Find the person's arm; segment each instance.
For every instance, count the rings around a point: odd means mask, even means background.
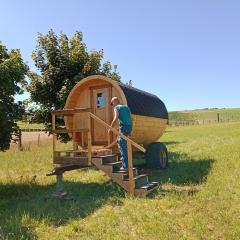
[[[113,127],[118,119],[119,115],[118,111],[115,107],[114,110],[114,117],[112,122],[110,126]],[[108,129],[108,133],[110,133],[110,131],[112,130]]]

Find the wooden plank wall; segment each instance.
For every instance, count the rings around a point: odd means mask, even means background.
[[[136,142],[140,144],[147,145],[152,142],[156,141],[161,137],[165,130],[167,126],[167,119],[163,119],[150,117],[145,116],[135,115],[132,114],[133,125],[133,129],[131,135],[131,139]]]

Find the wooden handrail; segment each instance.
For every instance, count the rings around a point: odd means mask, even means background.
[[[103,125],[107,128],[108,128],[116,134],[120,136],[122,138],[127,141],[130,141],[132,145],[139,149],[140,150],[145,153],[146,151],[146,149],[135,142],[120,132],[116,130],[116,129],[112,127],[108,124],[106,123],[98,117],[92,113],[90,111],[90,116]]]
[[[133,196],[134,194],[135,184],[133,172],[133,168],[132,151],[132,145],[133,145],[140,150],[144,152],[146,152],[146,149],[141,146],[120,132],[119,132],[108,124],[95,115],[93,113],[89,112],[89,116],[91,117],[107,128],[108,128],[116,134],[120,136],[122,138],[127,141],[128,160],[128,165],[129,183],[129,191]]]
[[[90,108],[75,108],[73,109],[66,109],[58,110],[54,110],[51,112],[53,116],[54,115],[58,115],[62,116],[73,115],[76,113],[85,112],[89,112],[90,110]]]
[[[87,128],[83,129],[57,129],[52,131],[52,133],[60,134],[61,133],[70,133],[85,132],[89,132],[89,129],[85,129]]]
[[[90,112],[90,108],[74,108],[76,109],[72,109],[54,110],[52,111],[52,115],[74,115],[75,113],[84,112],[89,112],[90,116],[103,125],[107,128],[114,132],[116,134],[120,136],[125,140],[131,142],[131,144],[143,152],[146,152],[146,149],[138,144],[115,129],[95,115],[94,114]],[[52,129],[55,133],[59,133],[76,132],[82,132],[83,129],[65,130],[60,130]],[[59,132],[62,131],[64,132]]]

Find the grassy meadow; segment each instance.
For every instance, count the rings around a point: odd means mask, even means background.
[[[24,129],[44,129],[44,125],[43,124],[31,123],[27,122],[29,121],[18,121],[17,124],[19,127],[19,128]]]
[[[236,121],[240,121],[240,108],[225,108],[223,109],[207,109],[197,110],[179,111],[175,111],[169,112],[169,122],[171,123],[182,122],[188,122],[197,121],[200,123],[204,123],[211,122],[217,122],[218,120],[218,113],[219,115],[219,121],[221,122]]]
[[[78,197],[75,201],[63,201],[51,198],[55,185],[55,177],[45,177],[46,173],[53,168],[51,161],[51,143],[44,143],[39,147],[33,145],[27,150],[20,152],[14,149],[0,154],[0,239],[52,239],[139,239],[225,239],[240,239],[240,123],[223,123],[219,124],[173,128],[168,129],[160,141],[166,142],[169,152],[170,164],[167,170],[150,172],[150,179],[160,181],[160,187],[145,198],[134,199],[115,184],[102,172],[95,169],[77,170],[65,174],[66,190]]]

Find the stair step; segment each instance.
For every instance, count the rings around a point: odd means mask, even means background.
[[[113,162],[104,164],[104,165],[111,166],[112,166],[112,172],[119,171],[122,166],[122,162],[120,161],[116,162]]]
[[[113,157],[117,157],[117,154],[108,154],[110,155],[106,155],[92,156],[95,158],[106,158]]]
[[[116,155],[110,155],[106,156],[103,156],[102,158],[102,162],[103,166],[105,164],[116,162],[118,162],[118,156]]]
[[[129,178],[129,173],[125,171],[125,172],[122,173],[122,179],[124,180],[128,180]],[[138,174],[138,172],[136,168],[133,168],[133,175],[135,178]]]
[[[114,154],[115,155],[110,155],[98,156],[94,156],[93,158],[94,160],[99,162],[101,164],[105,165],[109,163],[118,162],[118,156]]]
[[[104,165],[113,165],[111,166],[118,165],[122,165],[122,162],[120,161],[116,161],[114,162],[107,163]]]
[[[99,162],[104,165],[109,163],[118,162],[118,156],[116,154],[113,154],[109,155],[99,156],[95,156],[92,158],[99,159]]]
[[[123,166],[121,161],[117,161],[118,157],[117,155],[113,154],[110,155],[98,156],[94,156],[92,159],[92,163],[98,168],[105,172],[109,177],[127,191],[129,191],[130,188],[129,183],[129,175],[128,171],[119,169]],[[134,195],[137,196],[144,196],[153,190],[158,186],[158,182],[149,182],[148,180],[148,176],[144,174],[138,175],[138,170],[135,168],[133,168],[133,172],[135,185]]]
[[[129,177],[128,171],[120,170],[118,171],[114,171],[112,172],[113,176],[115,176],[122,180],[123,181],[127,180]],[[133,174],[135,178],[138,174],[138,172],[136,168],[133,168]]]
[[[158,186],[159,183],[157,182],[147,182],[147,183],[137,187],[135,187],[136,189],[149,190]]]
[[[148,183],[148,176],[144,174],[140,175],[136,175],[138,176],[134,177],[135,184],[135,188],[139,188],[139,187],[144,185]],[[124,180],[125,181],[129,181],[129,177],[128,179]]]
[[[149,182],[145,184],[143,184],[143,185],[136,188],[135,187],[134,195],[136,196],[143,197],[145,196],[154,190],[158,186],[158,182]]]

